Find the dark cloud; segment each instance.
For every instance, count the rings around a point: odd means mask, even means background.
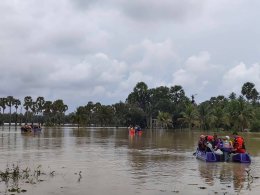
[[[48,100],[63,99],[70,107],[71,112],[78,106],[91,101],[111,104],[125,99],[137,82],[144,81],[151,87],[179,84],[184,86],[187,93],[194,93],[194,89],[203,97],[221,93],[225,82],[229,88],[244,81],[248,76],[253,75],[256,86],[259,85],[259,59],[258,55],[260,48],[258,41],[259,28],[254,21],[259,16],[257,0],[252,4],[244,1],[204,0],[200,1],[196,0],[105,0],[61,0],[57,1],[49,0],[39,1],[33,0],[19,1],[1,0],[0,5],[0,68],[1,72],[0,83],[0,97],[11,95],[22,99],[29,94],[34,97],[43,96]],[[223,64],[216,68],[215,64]],[[241,65],[245,58],[245,62]]]
[[[164,21],[182,21],[191,16],[198,15],[201,13],[204,7],[205,1],[184,0],[180,1],[176,0],[164,0],[160,1],[156,0],[133,0],[131,1],[120,1],[119,5],[122,6],[122,10],[129,16],[135,19],[136,20],[141,20],[153,22],[166,20]]]

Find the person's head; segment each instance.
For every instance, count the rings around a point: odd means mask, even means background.
[[[225,136],[226,139],[229,140],[230,140],[230,137],[229,136]]]

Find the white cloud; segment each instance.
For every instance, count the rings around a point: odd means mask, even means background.
[[[207,52],[201,52],[197,55],[194,55],[188,58],[185,62],[183,68],[182,68],[177,71],[173,73],[173,84],[183,85],[186,88],[195,87],[200,88],[207,85],[214,75],[216,75],[218,70],[216,65],[211,64],[210,60],[210,54]]]
[[[135,0],[131,1],[123,0],[109,0],[105,1],[95,0],[62,0],[58,1],[48,0],[41,1],[31,0],[22,1],[18,0],[1,0],[0,5],[0,67],[1,71],[0,96],[12,95],[21,98],[30,95],[34,97],[43,96],[47,99],[64,99],[69,106],[71,111],[78,105],[92,101],[99,101],[111,104],[125,99],[137,82],[142,81],[146,82],[150,88],[165,85],[182,84],[187,94],[195,93],[204,100],[209,97],[234,90],[239,90],[241,85],[249,79],[259,87],[259,56],[257,52],[260,48],[258,42],[260,30],[259,26],[255,24],[255,19],[259,17],[259,1],[253,0],[249,3],[243,0],[233,1],[216,0],[208,1],[185,0],[181,1],[173,0]],[[241,61],[246,62],[237,64]]]
[[[259,92],[260,88],[260,65],[257,63],[250,66],[247,66],[242,62],[237,65],[231,68],[224,74],[223,79],[222,86],[226,93],[236,92],[236,93],[240,94],[241,90],[243,84],[247,82],[253,82],[256,86],[256,88]]]

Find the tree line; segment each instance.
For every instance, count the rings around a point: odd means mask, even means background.
[[[162,86],[149,89],[146,83],[142,82],[138,82],[131,93],[128,96],[125,102],[121,102],[111,105],[102,105],[99,103],[88,102],[87,105],[78,107],[76,111],[70,114],[70,120],[79,125],[88,126],[92,125],[105,126],[125,126],[137,124],[147,128],[152,128],[154,125],[165,128],[183,128],[209,130],[217,130],[221,129],[226,130],[231,130],[242,131],[249,129],[256,131],[260,131],[260,106],[259,102],[260,96],[253,83],[249,82],[244,83],[241,89],[241,94],[236,94],[233,92],[227,97],[220,95],[209,99],[199,104],[196,104],[194,94],[190,98],[186,96],[184,89],[179,84],[171,87]]]
[[[0,119],[1,123],[9,121],[9,125],[12,122],[16,124],[18,123],[37,122],[46,125],[60,125],[66,123],[82,126],[126,126],[138,124],[143,128],[152,128],[154,127],[178,129],[189,128],[187,129],[219,130],[217,129],[242,131],[249,128],[253,131],[260,131],[260,104],[259,102],[260,96],[253,83],[249,82],[244,83],[241,89],[241,94],[230,93],[230,95],[226,97],[222,95],[216,96],[198,104],[196,102],[193,94],[191,98],[186,95],[184,89],[179,85],[169,87],[163,86],[152,88],[148,88],[147,84],[143,82],[138,82],[124,102],[121,102],[110,105],[102,105],[102,103],[89,101],[87,105],[79,106],[74,112],[64,115],[68,108],[61,99],[57,100],[53,102],[49,101],[45,101],[43,97],[38,97],[35,101],[29,96],[25,97],[22,105],[20,100],[16,99],[11,96],[4,98],[0,98],[0,107],[2,111]],[[17,114],[18,107],[26,109],[24,113]],[[15,112],[11,112],[12,107],[15,108]],[[7,108],[10,114],[4,112]]]
[[[0,124],[4,124],[5,122],[9,122],[9,127],[13,122],[17,127],[17,124],[22,125],[20,124],[34,123],[38,123],[48,125],[54,125],[64,123],[65,113],[68,109],[67,105],[62,102],[64,101],[60,99],[53,101],[45,101],[44,97],[38,97],[34,100],[31,96],[26,96],[22,101],[12,96],[9,96],[0,98],[0,110],[2,111],[0,117]],[[20,112],[18,115],[18,111],[19,107],[20,109],[24,108],[25,112]],[[12,108],[14,108],[16,112],[12,112]],[[4,113],[7,109],[9,113]]]

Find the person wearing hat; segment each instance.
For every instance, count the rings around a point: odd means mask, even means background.
[[[205,141],[205,136],[204,135],[200,135],[200,137],[198,143],[198,149],[201,151],[205,151],[206,150]]]

